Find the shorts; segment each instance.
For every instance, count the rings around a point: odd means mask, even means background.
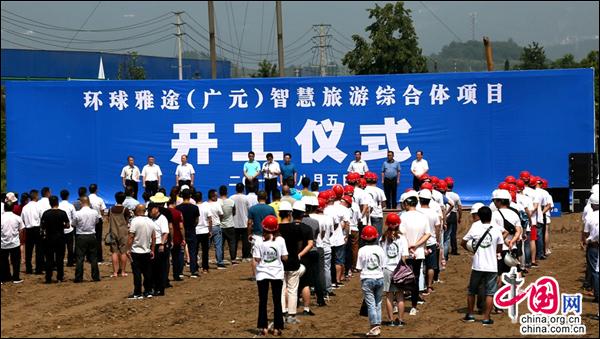
[[[128,238],[126,237],[121,237],[116,239],[116,241],[110,244],[110,249],[111,253],[126,254],[128,249]]]
[[[531,228],[531,239],[529,240],[533,241],[537,240],[537,229],[536,225],[532,225]]]
[[[341,246],[336,246],[332,247],[332,251],[336,252],[335,253],[335,264],[338,265],[345,265],[345,245],[339,245]]]
[[[496,293],[497,289],[497,281],[498,273],[494,272],[487,272],[472,270],[469,283],[468,290],[469,295],[479,295],[479,286],[483,283],[484,291],[486,296],[492,296]]]
[[[398,292],[402,290],[395,284],[391,282],[393,272],[386,268],[384,268],[384,292]]]
[[[435,270],[439,269],[438,265],[439,253],[439,249],[436,248],[436,245],[430,245],[432,246],[427,246],[427,250],[431,250],[431,253],[426,255],[424,264],[426,269],[431,269]]]

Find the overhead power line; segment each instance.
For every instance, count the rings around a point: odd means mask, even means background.
[[[462,40],[448,25],[431,10],[423,1],[419,1],[419,3],[433,15],[447,30],[456,37],[459,42],[462,42]]]

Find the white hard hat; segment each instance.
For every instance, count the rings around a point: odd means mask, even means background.
[[[278,211],[292,211],[292,205],[287,201],[281,201],[279,207]]]
[[[469,252],[474,253],[474,246],[473,241],[474,243],[475,239],[471,239],[466,242],[466,248],[467,248]]]
[[[478,210],[482,207],[484,207],[484,204],[478,202],[473,205],[472,205],[471,209],[470,214],[474,214],[478,213]]]
[[[514,257],[509,253],[506,253],[505,257],[504,255],[504,262],[507,266],[512,267],[518,266],[520,263],[518,259]]]
[[[589,199],[590,204],[594,204],[596,205],[600,204],[599,199],[600,198],[598,193],[595,193],[591,195]]]
[[[191,188],[187,185],[182,185],[181,187],[181,191],[182,191],[186,189],[190,189]]]
[[[493,191],[492,195],[492,199],[498,199],[507,200],[511,200],[511,196],[509,190],[497,189]]]
[[[301,201],[305,203],[305,205],[312,206],[318,206],[318,198],[315,196],[303,196],[301,199]]]
[[[409,198],[418,198],[418,193],[416,191],[412,190],[410,191],[403,194],[405,194],[405,198],[404,198],[405,200]]]
[[[423,189],[418,192],[418,197],[424,199],[432,199],[432,192],[430,190],[426,189]]]
[[[293,210],[296,210],[304,212],[306,211],[306,206],[305,202],[299,201],[295,201],[293,205]]]
[[[594,184],[591,189],[591,194],[599,194],[599,184]]]
[[[14,203],[18,201],[15,194],[12,192],[8,192],[6,195],[6,202],[9,202]]]

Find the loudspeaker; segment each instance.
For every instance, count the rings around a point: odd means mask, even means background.
[[[582,190],[574,189],[576,190],[572,190],[572,212],[576,213],[581,212],[583,211],[585,207],[590,196],[590,191],[588,190]]]
[[[595,153],[571,153],[569,156],[569,188],[574,189],[590,189],[598,173],[597,161]]]
[[[550,188],[546,189],[548,192],[552,197],[554,202],[559,202],[561,205],[561,211],[564,212],[569,212],[570,210],[570,192],[569,188],[564,188],[560,187],[558,188]]]

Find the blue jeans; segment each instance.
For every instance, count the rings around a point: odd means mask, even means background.
[[[331,262],[332,254],[331,250],[324,252],[324,269],[323,271],[325,283],[325,290],[328,292],[332,292],[332,287],[331,266]]]
[[[188,247],[190,266],[190,273],[193,274],[197,274],[198,272],[198,262],[197,258],[198,254],[198,243],[196,235],[191,236],[186,236],[186,242]]]
[[[383,217],[370,217],[372,225],[373,226],[376,228],[379,235],[380,237],[383,233]]]
[[[215,256],[217,261],[217,265],[224,265],[223,258],[224,260],[223,247],[223,240],[221,228],[220,226],[213,226],[212,229],[212,235],[213,233],[211,240],[214,244],[215,246]]]
[[[370,278],[361,280],[361,288],[363,292],[364,299],[368,309],[368,314],[370,325],[374,326],[381,324],[382,299],[383,293],[383,287],[384,283],[383,278],[377,279],[371,279]]]
[[[545,255],[544,249],[544,245],[545,237],[544,239],[545,234],[545,230],[546,226],[542,223],[538,223],[537,228],[536,252],[536,258],[538,259]]]
[[[449,227],[444,233],[443,239],[444,255],[445,260],[448,261],[449,257],[449,248],[451,237],[450,225],[448,225]]]
[[[531,267],[532,262],[531,249],[531,243],[530,245],[531,237],[531,231],[527,231],[526,234],[527,238],[524,244],[525,268],[526,267],[527,268]]]
[[[596,287],[592,286],[597,291],[597,279],[595,283],[593,280],[593,276],[595,273],[597,277],[599,273],[595,271],[596,264],[598,261],[599,252],[599,248],[597,247],[592,247],[588,246],[587,249],[586,254],[586,274],[589,278],[591,283],[596,286]]]

